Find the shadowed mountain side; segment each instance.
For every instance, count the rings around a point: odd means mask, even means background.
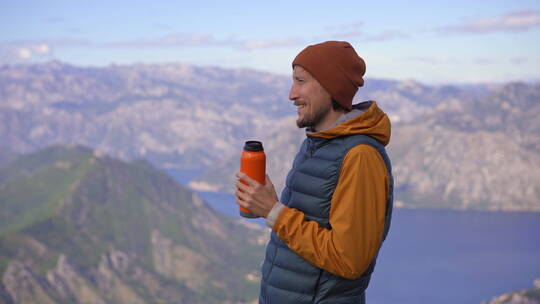
[[[181,186],[165,174],[155,169],[147,161],[122,162],[78,146],[55,146],[36,153],[20,157],[0,171],[0,273],[2,280],[0,296],[5,302],[62,303],[242,303],[256,299],[258,291],[257,275],[266,235],[266,230],[222,216],[211,209],[197,195]]]

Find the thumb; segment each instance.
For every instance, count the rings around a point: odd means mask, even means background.
[[[269,187],[267,188],[272,192],[274,197],[276,201],[279,201],[278,195],[272,182],[268,174],[266,174],[266,182],[265,187]]]
[[[266,174],[265,180],[265,184],[270,184],[274,185],[273,184],[268,174]]]

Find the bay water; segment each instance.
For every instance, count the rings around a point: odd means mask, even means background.
[[[512,291],[532,288],[534,279],[540,278],[540,213],[528,212],[499,212],[464,210],[424,209],[405,209],[395,208],[390,232],[380,252],[377,265],[367,292],[367,302],[372,304],[395,303],[449,303],[478,303],[489,300],[495,296]],[[226,215],[239,218],[238,209],[233,194],[198,192],[201,197],[214,209]],[[172,172],[172,176],[182,183],[186,183],[187,177],[178,178],[179,172]],[[263,220],[259,219],[254,222],[264,225]]]

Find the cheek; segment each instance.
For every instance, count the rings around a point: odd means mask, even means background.
[[[319,86],[316,94],[318,99],[325,100],[331,99],[331,97],[329,93],[321,86]]]

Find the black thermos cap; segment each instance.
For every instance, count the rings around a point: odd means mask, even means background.
[[[254,152],[259,152],[264,150],[261,142],[259,141],[246,141],[243,149],[247,151]]]

